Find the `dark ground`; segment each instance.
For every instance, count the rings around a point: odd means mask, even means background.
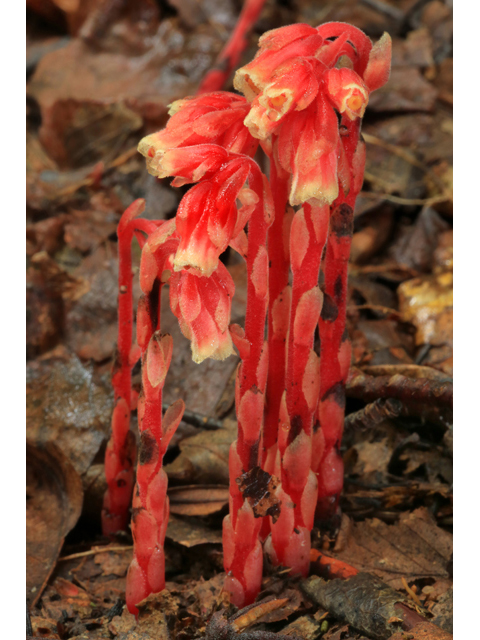
[[[148,175],[135,147],[141,136],[164,125],[169,102],[194,92],[232,30],[241,5],[235,0],[70,0],[27,0],[27,355],[27,596],[34,636],[51,638],[186,639],[202,637],[214,611],[229,610],[222,589],[221,521],[227,510],[227,451],[235,433],[232,375],[238,359],[195,365],[165,300],[164,330],[173,334],[175,347],[165,393],[167,403],[182,396],[190,412],[225,422],[214,431],[182,422],[166,458],[172,515],[167,534],[167,591],[146,601],[138,627],[123,606],[125,575],[132,553],[129,534],[108,545],[100,531],[100,507],[105,487],[102,464],[113,404],[109,375],[116,336],[116,225],[122,212],[136,197],[146,197],[148,218],[173,216],[182,193]],[[447,631],[452,626],[452,433],[449,388],[452,372],[452,2],[436,0],[325,0],[268,0],[242,61],[252,58],[258,37],[265,30],[295,22],[348,21],[376,40],[386,29],[393,37],[393,68],[389,83],[371,97],[363,128],[368,150],[364,189],[358,202],[352,250],[348,319],[355,366],[347,390],[347,415],[380,398],[396,398],[400,403],[380,403],[347,419],[343,448],[346,471],[341,520],[313,531],[314,546],[366,573],[379,577]],[[341,640],[376,637],[357,632],[303,594],[299,582],[288,581],[284,573],[270,571],[261,596],[284,600],[258,610],[242,628]],[[241,321],[245,297],[245,270],[232,254],[225,257],[238,289],[231,321]]]

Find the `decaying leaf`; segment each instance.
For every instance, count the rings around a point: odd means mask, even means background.
[[[188,486],[170,487],[168,493],[170,503],[170,513],[178,515],[195,516],[205,516],[219,511],[225,507],[228,503],[229,490],[227,486],[215,485],[192,485]]]
[[[224,421],[224,427],[215,431],[205,431],[184,439],[179,445],[181,454],[170,464],[165,466],[165,470],[170,479],[185,483],[228,484],[228,458],[230,446],[236,436],[236,422],[228,419]]]
[[[330,554],[354,566],[360,571],[369,572],[383,579],[387,584],[396,589],[402,589],[401,575],[408,581],[420,578],[449,579],[447,565],[452,553],[452,535],[439,527],[428,510],[422,507],[410,513],[401,514],[398,524],[388,525],[377,519],[373,519],[354,523],[346,548],[342,552]]]
[[[41,447],[53,441],[71,461],[78,473],[84,474],[96,456],[109,429],[113,400],[109,380],[94,374],[91,367],[82,365],[78,358],[63,348],[45,358],[29,364],[27,368],[27,438]]]
[[[171,540],[185,547],[193,547],[198,545],[211,544],[221,544],[222,540],[222,536],[221,531],[207,527],[189,518],[183,518],[172,515],[169,519],[167,528],[166,537]]]
[[[245,499],[250,503],[255,517],[261,517],[270,516],[275,524],[280,514],[281,502],[276,495],[276,490],[279,484],[279,480],[275,476],[271,475],[257,466],[247,472],[242,474],[236,481]]]
[[[27,440],[27,513],[26,517],[27,561],[27,600],[32,607],[38,600],[55,565],[66,535],[73,527],[80,516],[83,498],[83,491],[80,477],[66,455],[51,441],[42,446],[38,446],[33,442]]]

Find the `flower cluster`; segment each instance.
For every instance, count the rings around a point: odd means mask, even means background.
[[[339,449],[343,426],[345,383],[351,356],[345,326],[348,258],[353,227],[353,207],[363,179],[365,152],[359,129],[371,92],[388,81],[392,43],[387,33],[374,45],[359,29],[342,23],[329,23],[316,28],[301,23],[263,34],[256,57],[236,73],[234,85],[245,97],[226,92],[205,93],[173,102],[166,128],[145,137],[139,145],[150,173],[159,179],[173,177],[173,186],[193,185],[182,198],[175,219],[161,222],[135,221],[126,213],[128,229],[123,246],[123,278],[132,276],[125,248],[135,234],[142,248],[140,283],[143,293],[137,312],[137,340],[142,362],[142,390],[138,402],[141,442],[133,515],[134,557],[127,582],[127,604],[134,613],[139,599],[164,587],[164,538],[168,514],[167,479],[161,463],[167,445],[183,414],[183,402],[176,402],[162,420],[162,391],[172,352],[172,338],[160,332],[161,287],[169,283],[170,306],[191,346],[194,361],[227,358],[236,346],[242,361],[237,372],[235,399],[239,433],[230,450],[230,513],[224,520],[223,539],[227,590],[238,607],[252,602],[260,590],[262,574],[262,541],[271,561],[305,575],[308,570],[311,531],[315,512],[323,517],[333,514],[341,491],[343,470]],[[131,346],[131,301],[123,305],[124,321],[119,334],[123,367],[114,423],[119,425],[107,458],[111,490],[105,505],[114,505],[115,480],[125,475],[133,485],[131,454],[125,435],[130,418],[130,376],[136,351]],[[245,328],[230,323],[234,283],[220,256],[230,246],[246,260],[247,300]],[[250,502],[247,486],[261,478],[275,486],[273,504],[264,512]],[[268,179],[253,158],[260,144],[271,161]],[[314,350],[314,334],[319,327],[320,353]],[[118,512],[125,509],[125,495],[118,493]],[[107,532],[123,518],[113,513]]]
[[[267,32],[259,39],[259,50],[253,61],[237,71],[234,84],[252,104],[245,123],[253,137],[265,142],[276,136],[273,152],[280,165],[292,176],[289,198],[292,206],[312,200],[319,204],[332,203],[338,196],[338,167],[343,151],[336,112],[352,120],[362,117],[368,102],[369,93],[385,82],[389,73],[391,41],[386,33],[372,49],[370,42],[361,31],[347,25],[331,23],[317,29],[301,24]],[[347,65],[341,68],[335,66],[339,61]]]

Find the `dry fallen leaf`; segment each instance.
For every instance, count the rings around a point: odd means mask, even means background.
[[[409,582],[418,578],[448,579],[449,575],[447,565],[452,553],[452,535],[439,527],[428,510],[423,507],[412,512],[401,514],[398,524],[388,525],[375,518],[354,524],[347,546],[342,552],[330,554],[353,566],[360,571],[372,573],[381,578],[394,589],[402,589],[402,576]]]
[[[235,421],[227,419],[223,423],[224,427],[215,431],[204,431],[187,438],[180,442],[180,454],[172,463],[165,466],[165,470],[170,478],[183,483],[228,484],[228,458],[230,446],[236,437],[237,426]]]
[[[170,502],[170,514],[190,516],[205,516],[219,511],[225,507],[228,503],[229,491],[228,486],[216,485],[191,485],[187,486],[169,487],[168,494]]]
[[[37,602],[56,563],[66,535],[73,527],[80,516],[83,498],[82,482],[79,475],[63,452],[52,441],[41,447],[32,442],[27,441],[26,463],[27,469],[27,502],[26,525],[27,555],[27,602],[32,606]]]

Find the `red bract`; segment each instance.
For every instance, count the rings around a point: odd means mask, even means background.
[[[195,183],[183,197],[174,220],[157,223],[132,219],[136,204],[119,226],[120,284],[131,292],[130,241],[135,234],[142,248],[140,282],[143,293],[137,312],[137,342],[142,355],[142,391],[138,404],[141,445],[133,507],[134,558],[127,579],[127,605],[132,612],[143,597],[164,587],[164,539],[168,515],[167,480],[161,464],[166,447],[183,413],[183,401],[177,401],[162,419],[162,391],[172,352],[172,338],[160,332],[160,295],[163,284],[170,283],[170,305],[191,345],[194,361],[230,356],[233,342],[240,355],[235,394],[238,435],[230,450],[230,512],[223,525],[225,585],[237,607],[252,603],[260,589],[262,576],[262,540],[272,562],[304,575],[308,573],[311,530],[315,514],[323,518],[334,514],[343,484],[343,465],[339,450],[343,430],[345,391],[351,352],[346,329],[347,277],[355,201],[363,181],[366,148],[360,138],[360,125],[371,92],[387,82],[392,45],[387,33],[374,45],[359,29],[343,23],[329,23],[316,28],[301,24],[270,31],[260,38],[257,57],[236,73],[235,86],[246,96],[216,92],[174,102],[166,129],[143,139],[139,146],[150,172],[158,178],[173,177],[173,186]],[[128,431],[130,408],[130,373],[138,352],[131,346],[131,298],[120,299],[119,363],[114,379],[116,401],[112,441],[107,448],[106,469],[109,491],[105,500],[104,529],[110,533],[125,521],[127,487],[133,482]],[[219,258],[229,245],[247,261],[247,308],[244,328],[229,323],[234,281]],[[245,487],[261,478],[276,486],[274,505],[264,514]],[[269,180],[251,158],[260,142],[270,161]],[[318,326],[320,351],[315,351],[314,337]]]
[[[170,303],[173,312],[178,319],[182,333],[191,341],[192,355],[194,362],[199,363],[208,358],[223,360],[233,353],[233,345],[228,329],[230,322],[231,303],[234,292],[234,283],[229,273],[222,263],[219,263],[216,271],[209,277],[199,277],[185,270],[173,274],[170,280]]]

